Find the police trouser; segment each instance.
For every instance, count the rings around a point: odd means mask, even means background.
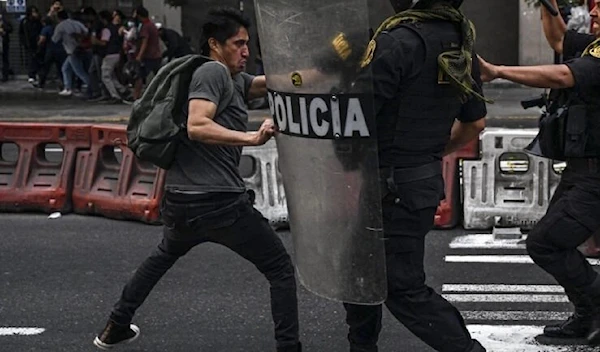
[[[563,173],[561,181],[553,197],[546,214],[529,234],[527,240],[527,251],[535,263],[555,278],[560,285],[564,287],[570,299],[575,305],[578,312],[591,304],[588,299],[596,299],[600,297],[600,291],[598,275],[577,247],[583,243],[595,232],[600,228],[600,167],[598,160],[587,159],[568,161],[568,165]]]
[[[145,300],[153,288],[177,260],[199,244],[210,242],[225,246],[250,262],[266,277],[270,284],[272,315],[275,327],[275,337],[278,349],[297,345],[299,341],[299,330],[295,275],[292,262],[281,240],[260,212],[254,209],[248,196],[222,194],[210,199],[192,199],[190,195],[182,195],[166,192],[161,211],[164,225],[164,237],[160,245],[142,264],[125,287],[111,314],[111,319],[120,324],[129,324],[137,310]]]
[[[425,284],[424,257],[425,236],[432,228],[437,207],[437,199],[430,203],[436,205],[420,209],[413,209],[393,194],[389,194],[382,202],[383,208],[384,232],[393,233],[392,237],[386,233],[386,255],[388,287],[388,296],[385,304],[391,313],[407,328],[414,334],[437,351],[450,352],[463,352],[470,351],[473,341],[458,310],[431,288]],[[349,329],[349,338],[352,352],[376,352],[378,337],[382,327],[382,305],[372,306],[345,304]]]

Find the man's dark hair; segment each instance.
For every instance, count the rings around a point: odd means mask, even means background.
[[[239,10],[231,7],[218,7],[209,11],[202,28],[203,35],[202,52],[204,55],[208,55],[210,51],[208,44],[208,40],[211,38],[215,38],[219,43],[223,44],[237,33],[241,27],[248,29],[251,25],[250,20],[245,17]]]
[[[61,20],[65,20],[69,18],[69,16],[66,10],[62,10],[57,12],[57,18]]]
[[[140,6],[135,9],[137,15],[143,18],[147,18],[149,17],[149,13],[147,9],[142,6]]]
[[[122,21],[126,21],[127,19],[126,15],[121,11],[122,10],[117,9],[112,12],[115,13],[116,13],[118,17],[119,16]]]
[[[109,23],[113,22],[112,21],[112,15],[109,11],[105,10],[101,10],[98,15],[100,19],[107,21]]]

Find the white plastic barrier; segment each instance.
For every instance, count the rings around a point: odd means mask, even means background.
[[[247,188],[255,192],[256,197],[255,206],[269,221],[273,226],[285,226],[288,222],[288,212],[282,178],[278,166],[278,154],[275,140],[273,138],[263,146],[257,147],[244,147],[240,168],[241,173]]]
[[[545,213],[552,195],[560,179],[559,173],[564,165],[556,164],[551,160],[526,154],[523,150],[537,135],[537,129],[509,129],[491,128],[485,130],[481,135],[481,160],[475,161],[464,161],[463,166],[464,225],[465,229],[487,229],[497,226],[513,226],[528,229],[532,228]]]

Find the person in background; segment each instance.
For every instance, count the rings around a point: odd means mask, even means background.
[[[69,18],[67,12],[63,10],[58,12],[57,16],[60,22],[56,27],[52,39],[53,42],[57,43],[62,41],[62,44],[67,56],[62,68],[64,88],[58,95],[67,97],[72,95],[73,79],[73,72],[82,82],[88,86],[88,97],[92,96],[89,81],[89,76],[84,67],[82,59],[80,55],[77,51],[80,42],[79,38],[88,37],[88,29],[80,22]]]
[[[10,35],[13,30],[11,23],[8,19],[6,11],[2,8],[0,11],[0,44],[2,48],[2,52],[1,59],[2,65],[1,76],[0,80],[4,82],[8,81],[9,75],[11,71],[10,66],[9,56],[10,50]]]
[[[55,43],[52,39],[56,25],[52,17],[46,16],[42,21],[43,26],[38,43],[39,48],[44,48],[44,58],[39,73],[39,81],[35,86],[42,89],[45,88],[47,78],[51,68],[54,64],[57,73],[61,82],[60,85],[64,88],[64,84],[62,81],[62,66],[67,56],[61,42]]]
[[[37,7],[33,6],[28,6],[26,9],[26,14],[19,26],[19,37],[21,46],[25,51],[29,66],[28,77],[28,82],[34,84],[37,80],[37,75],[41,60],[37,47],[39,36],[42,29],[42,25],[39,11]]]
[[[114,19],[111,13],[107,11],[102,11],[98,14],[104,27],[101,36],[99,40],[93,39],[94,43],[99,46],[102,46],[104,55],[101,66],[102,76],[102,82],[109,94],[108,102],[115,104],[124,102],[122,96],[126,94],[127,90],[117,79],[115,73],[115,69],[121,59],[120,54],[122,50],[122,39],[118,32],[118,28],[114,23]]]
[[[158,30],[152,21],[150,20],[148,10],[140,5],[134,12],[134,18],[138,20],[141,24],[138,36],[137,50],[135,60],[140,64],[141,68],[140,76],[136,81],[134,85],[134,99],[138,100],[141,96],[143,85],[147,77],[152,73],[156,74],[161,67],[162,55],[160,47],[160,39]]]
[[[188,55],[193,54],[193,51],[190,46],[188,42],[179,33],[174,30],[164,27],[162,24],[158,23],[156,25],[158,29],[159,33],[160,39],[165,43],[166,49],[162,56],[164,58],[170,61],[176,58],[182,57]]]

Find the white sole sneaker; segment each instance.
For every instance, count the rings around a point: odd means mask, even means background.
[[[102,350],[110,350],[123,344],[128,344],[133,342],[138,339],[139,335],[140,335],[140,331],[139,327],[133,324],[130,324],[130,328],[135,334],[134,336],[126,340],[120,341],[119,343],[110,345],[104,343],[97,337],[94,339],[93,344],[97,347]]]

